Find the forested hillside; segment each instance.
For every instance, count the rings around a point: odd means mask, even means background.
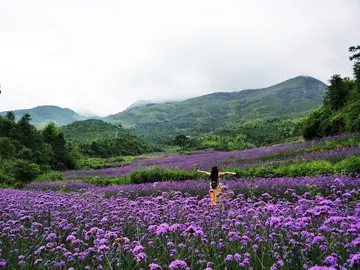
[[[80,121],[73,124],[62,129],[57,127],[54,123],[47,124],[44,129],[38,130],[31,123],[31,116],[27,113],[17,121],[13,113],[9,112],[4,116],[0,116],[0,186],[20,186],[35,179],[39,175],[54,170],[63,170],[80,168],[86,158],[91,157],[104,157],[102,158],[117,156],[138,155],[155,151],[160,150],[141,139],[131,134],[119,126],[117,139],[114,134],[113,126],[100,120],[94,120]],[[64,132],[74,140],[65,141]]]
[[[130,133],[130,132],[119,125],[115,126],[100,120],[91,119],[93,120],[78,121],[62,127],[66,140],[70,142],[79,144],[82,152],[87,155],[97,157],[107,157],[119,155],[137,155],[153,151],[160,150],[142,139]]]
[[[59,170],[72,169],[76,167],[75,165],[77,156],[67,145],[62,132],[52,123],[47,125],[42,131],[37,130],[30,122],[30,115],[26,114],[16,122],[14,114],[10,112],[4,117],[0,115],[0,184],[13,186],[20,185],[26,182],[30,182],[38,175],[49,170]]]
[[[61,108],[57,106],[40,106],[30,109],[18,110],[14,110],[13,112],[15,116],[15,120],[18,120],[26,114],[30,115],[32,120],[31,124],[38,128],[42,128],[46,126],[46,124],[52,122],[59,126],[65,125],[73,122],[87,119],[87,118],[78,114],[72,110],[65,108]],[[5,116],[7,112],[0,112],[0,115]]]
[[[65,139],[69,141],[81,143],[85,143],[90,142],[94,140],[105,140],[114,139],[116,135],[115,130],[116,126],[105,122],[101,120],[93,119],[88,119],[90,120],[78,121],[74,122],[70,124],[60,127],[64,133]],[[121,137],[129,134],[124,128],[118,127],[118,136]]]
[[[309,139],[328,136],[346,132],[360,131],[360,46],[355,47],[350,47],[349,50],[351,54],[350,59],[353,63],[353,70],[354,78],[342,77],[338,74],[333,75],[329,81],[330,84],[327,90],[324,98],[323,105],[320,109],[313,111],[305,123],[304,132],[304,138]]]
[[[327,86],[318,80],[311,77],[300,76],[267,88],[255,90],[246,90],[235,92],[228,92],[216,93],[198,97],[179,102],[151,105],[132,109],[104,118],[104,120],[113,123],[120,123],[127,128],[132,128],[135,134],[139,135],[143,134],[145,137],[157,142],[167,143],[172,136],[177,134],[198,135],[210,132],[214,132],[217,128],[222,128],[232,126],[237,126],[252,121],[272,121],[277,118],[294,118],[306,116],[314,109],[320,108],[322,102],[324,93]]]

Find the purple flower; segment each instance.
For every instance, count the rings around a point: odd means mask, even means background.
[[[156,230],[156,234],[158,235],[162,235],[166,234],[169,231],[170,227],[167,223],[162,223],[164,224],[159,225]]]
[[[322,236],[318,236],[314,237],[314,239],[312,240],[312,244],[315,245],[324,241],[324,237]]]
[[[101,245],[98,249],[98,251],[99,253],[104,251],[109,250],[109,247],[105,245]]]
[[[233,256],[231,255],[227,255],[225,259],[226,264],[227,263],[232,261],[233,260]]]
[[[337,269],[333,267],[319,266],[314,266],[308,269],[309,270],[335,270]]]
[[[65,261],[61,261],[61,262],[56,263],[56,267],[59,268],[64,268],[66,265]]]
[[[150,269],[151,270],[161,270],[162,269],[161,265],[153,263],[152,263],[149,265]]]
[[[236,262],[239,262],[241,259],[241,255],[237,253],[234,254],[234,260],[235,258]]]
[[[329,256],[325,258],[324,263],[328,264],[332,266],[336,266],[337,262],[337,258],[331,255],[329,255]]]
[[[355,254],[350,256],[351,257],[350,262],[350,267],[360,266],[360,253]]]
[[[141,252],[137,254],[136,253],[135,258],[136,262],[139,263],[141,261],[146,261],[147,255],[143,252]]]
[[[356,247],[360,247],[360,237],[356,238],[356,239],[352,241],[352,245]]]
[[[34,263],[34,265],[36,265],[40,263],[41,261],[42,263],[42,259],[36,259]]]
[[[186,269],[187,267],[187,265],[185,261],[181,260],[176,260],[172,262],[171,262],[169,266],[169,267],[171,270],[176,269]]]
[[[66,241],[72,241],[76,239],[76,237],[72,235],[69,235],[66,239]]]

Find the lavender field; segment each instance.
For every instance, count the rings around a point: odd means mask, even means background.
[[[224,182],[226,192],[217,206],[211,206],[207,195],[208,183],[196,181],[170,182],[112,187],[97,187],[90,184],[69,182],[67,192],[57,192],[45,189],[60,183],[33,183],[24,190],[0,190],[0,266],[10,269],[234,269],[356,269],[360,266],[360,177],[351,178],[343,176],[321,176],[323,177],[293,179],[289,178],[271,179],[254,179],[248,182],[238,180]]]
[[[160,158],[137,159],[133,164],[121,167],[96,170],[68,171],[64,173],[67,180],[59,182],[30,182],[22,190],[0,189],[0,268],[11,269],[206,269],[360,269],[360,174],[336,174],[305,177],[245,177],[221,181],[223,190],[216,207],[210,204],[208,180],[159,181],[151,183],[104,186],[72,180],[97,176],[107,177],[127,175],[137,168],[159,167],[172,169],[193,170],[194,163],[206,170],[217,164],[221,169],[239,167],[268,166],[301,160],[340,160],[348,156],[358,156],[360,152],[358,145],[335,147],[313,151],[313,142],[300,142],[289,144],[231,152],[196,153],[187,155],[165,154]]]
[[[168,154],[160,153],[161,158],[138,159],[133,164],[124,166],[101,169],[83,170],[73,170],[64,172],[64,177],[69,180],[96,177],[111,177],[124,176],[137,169],[156,167],[171,169],[193,170],[195,163],[203,170],[210,170],[212,166],[217,165],[220,169],[247,168],[259,166],[277,166],[283,164],[300,161],[325,160],[340,160],[349,156],[356,156],[360,155],[360,147],[356,145],[344,147],[342,146],[329,149],[312,150],[313,141],[309,142],[300,142],[274,146],[249,149],[241,151],[225,152],[214,152],[191,154]]]

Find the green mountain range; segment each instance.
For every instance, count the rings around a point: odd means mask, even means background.
[[[13,111],[15,115],[16,120],[17,120],[27,113],[31,116],[31,124],[38,128],[42,128],[50,122],[54,122],[57,126],[61,126],[69,124],[75,121],[87,120],[87,118],[78,114],[74,111],[67,108],[63,108],[56,106],[39,106],[31,109],[15,110]],[[0,115],[4,116],[8,112],[0,112]]]
[[[179,102],[172,102],[161,104],[151,104],[136,108],[126,110],[117,114],[108,116],[103,119],[104,121],[115,124],[121,124],[126,128],[131,128],[138,135],[142,134],[146,137],[157,137],[166,134],[186,134],[191,135],[211,132],[218,128],[235,124],[241,124],[256,120],[271,120],[277,118],[293,118],[302,117],[308,115],[312,110],[317,109],[321,106],[327,85],[317,79],[307,76],[299,76],[266,88],[245,90],[234,92],[221,92],[205,95]]]
[[[177,102],[167,102],[146,104],[146,102],[128,109],[114,115],[110,115],[102,119],[110,124],[99,121],[83,121],[96,118],[82,116],[71,110],[53,106],[41,106],[26,110],[18,110],[14,111],[17,120],[26,113],[30,114],[32,121],[30,122],[38,128],[43,128],[48,122],[53,122],[58,126],[64,126],[76,122],[72,125],[63,128],[66,138],[70,140],[79,140],[83,142],[95,139],[112,139],[115,135],[112,124],[121,124],[123,128],[131,129],[133,133],[158,142],[161,137],[164,143],[177,134],[198,135],[229,127],[236,126],[258,120],[271,121],[278,118],[283,119],[288,119],[308,116],[312,110],[319,108],[322,104],[324,94],[327,87],[324,83],[314,78],[306,76],[299,76],[266,88],[245,90],[233,92],[220,92],[201,96]],[[3,111],[0,115],[6,115]]]

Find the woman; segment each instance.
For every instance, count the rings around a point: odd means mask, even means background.
[[[217,167],[216,166],[212,167],[211,172],[203,171],[199,170],[197,167],[197,165],[195,165],[196,171],[209,175],[210,179],[210,193],[211,203],[212,205],[216,205],[216,197],[217,193],[222,192],[221,187],[219,181],[219,176],[228,175],[236,175],[236,173],[234,172],[219,172]]]

